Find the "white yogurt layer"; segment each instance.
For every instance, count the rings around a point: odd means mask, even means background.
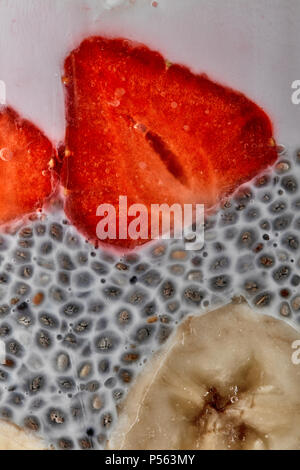
[[[247,3],[235,0],[158,0],[156,8],[151,0],[2,0],[0,7],[0,79],[6,83],[8,102],[36,123],[57,143],[64,137],[64,102],[61,78],[64,57],[88,35],[121,36],[147,44],[151,48],[159,50],[169,61],[185,64],[198,73],[205,73],[213,79],[243,92],[263,107],[270,115],[274,123],[276,136],[283,143],[292,146],[297,144],[296,124],[300,119],[300,106],[292,103],[292,83],[300,78],[299,33],[300,4],[298,0],[253,0]]]

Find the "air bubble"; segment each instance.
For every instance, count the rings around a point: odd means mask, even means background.
[[[2,148],[1,150],[0,148],[0,159],[5,162],[10,162],[13,158],[13,153],[10,149],[6,148]]]

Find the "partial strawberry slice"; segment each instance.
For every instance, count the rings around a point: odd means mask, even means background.
[[[66,190],[66,213],[71,220],[86,237],[97,242],[96,227],[100,219],[96,215],[97,207],[104,203],[112,203],[117,209],[120,194],[128,197],[128,203],[143,203],[149,208],[151,204],[204,203],[208,207],[212,207],[224,196],[274,162],[277,156],[269,118],[259,107],[242,95],[212,82],[205,76],[195,76],[186,67],[168,64],[161,55],[143,46],[137,46],[126,40],[94,37],[84,41],[66,60],[64,82],[66,86],[67,123],[66,142],[66,158],[63,167],[62,180]],[[123,247],[134,247],[146,240],[109,241]]]
[[[45,200],[52,192],[52,179],[51,170],[56,158],[56,152],[48,139],[43,135],[41,131],[28,121],[23,119],[11,108],[2,106],[0,109],[0,178],[1,186],[0,209],[0,224],[2,224],[13,221],[42,207]]]

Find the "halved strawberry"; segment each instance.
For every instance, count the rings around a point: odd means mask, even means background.
[[[224,196],[274,162],[277,156],[269,118],[258,106],[241,94],[214,83],[205,76],[197,76],[184,67],[167,63],[161,55],[143,46],[137,46],[126,40],[93,37],[86,40],[66,58],[64,82],[66,86],[67,123],[66,142],[66,156],[63,167],[62,180],[66,190],[66,213],[77,228],[93,242],[97,241],[96,229],[99,218],[96,213],[99,204],[110,203],[118,209],[119,195],[128,196],[128,204],[143,203],[149,208],[151,204],[204,203],[208,207],[212,207]],[[131,248],[146,240],[127,240],[107,241],[122,247]]]
[[[0,182],[1,186],[0,209],[0,224],[7,223],[33,212],[42,207],[44,201],[52,193],[51,168],[56,158],[56,152],[49,140],[43,135],[41,131],[30,122],[21,118],[11,107],[0,106]]]

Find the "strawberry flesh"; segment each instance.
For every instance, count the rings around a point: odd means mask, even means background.
[[[66,58],[64,81],[66,89],[67,126],[66,137],[66,157],[63,164],[62,179],[66,195],[65,211],[72,222],[90,241],[97,243],[96,228],[100,218],[96,216],[97,207],[103,203],[113,204],[118,212],[119,195],[127,196],[128,204],[141,203],[150,208],[150,204],[203,203],[208,208],[214,206],[225,196],[272,164],[277,157],[271,122],[263,110],[243,95],[213,82],[203,75],[195,75],[185,67],[178,65],[171,65],[158,53],[123,39],[108,39],[100,37],[93,37],[86,40]],[[122,248],[133,248],[146,240],[107,240]]]
[[[0,224],[6,224],[41,209],[46,198],[50,196],[53,190],[52,184],[53,178],[52,172],[50,168],[56,157],[56,152],[49,140],[43,134],[40,130],[27,120],[23,119],[11,107],[0,106],[0,180],[2,184],[1,188],[0,207]]]

